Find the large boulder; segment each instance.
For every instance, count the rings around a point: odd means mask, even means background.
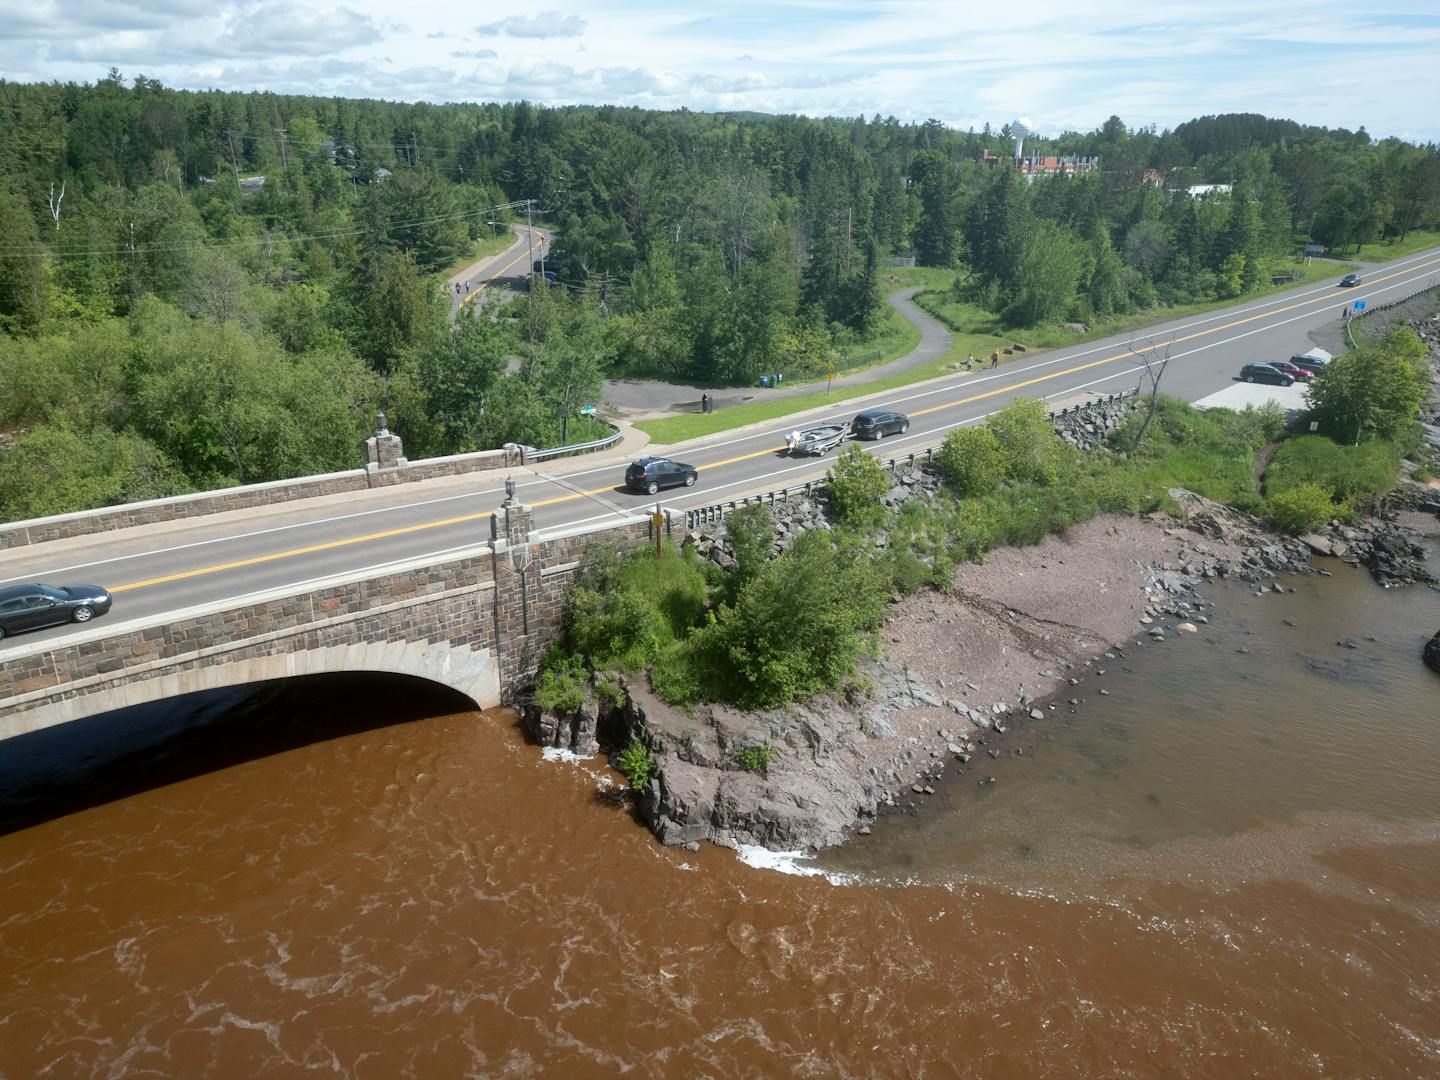
[[[1440,674],[1440,630],[1426,643],[1423,653],[1424,662],[1433,670]]]

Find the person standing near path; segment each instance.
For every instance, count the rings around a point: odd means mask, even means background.
[[[965,369],[968,373],[973,370],[975,362],[975,357],[971,353],[967,358],[965,365]]]
[[[993,350],[991,356],[990,361],[990,368],[994,369],[998,367],[999,359],[999,354],[998,350]]]

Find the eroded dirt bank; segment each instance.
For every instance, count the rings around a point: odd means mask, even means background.
[[[647,744],[657,759],[657,776],[640,795],[641,814],[664,843],[760,844],[775,849],[817,849],[841,843],[855,830],[865,831],[876,814],[922,807],[933,780],[945,770],[962,770],[982,781],[989,757],[998,754],[1011,725],[1045,723],[1053,713],[1076,709],[1090,694],[1102,694],[1105,664],[1130,649],[1179,645],[1211,616],[1202,583],[1211,578],[1240,577],[1266,589],[1283,589],[1286,575],[1309,570],[1309,548],[1262,533],[1253,519],[1183,492],[1187,520],[1101,516],[1030,548],[997,550],[985,564],[959,568],[952,593],[925,592],[897,602],[882,631],[883,661],[866,660],[855,686],[781,710],[750,713],[717,705],[678,711],[657,700],[640,679],[630,680],[626,707],[595,718],[588,731]],[[544,743],[565,742],[575,732],[532,709],[531,728]],[[769,764],[751,772],[736,761],[743,750],[769,746]]]

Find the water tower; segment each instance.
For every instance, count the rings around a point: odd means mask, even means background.
[[[1025,136],[1034,132],[1033,122],[1030,118],[1022,116],[1014,120],[1010,126],[1016,141],[1015,152],[1015,159],[1017,163],[1022,159]]]

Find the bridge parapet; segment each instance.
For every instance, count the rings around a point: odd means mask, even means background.
[[[650,541],[650,519],[641,517],[601,529],[575,530],[542,537],[532,531],[529,508],[516,505],[498,511],[489,542],[437,559],[427,557],[309,583],[301,593],[288,588],[171,613],[162,618],[101,624],[58,638],[7,641],[0,651],[0,740],[121,707],[197,691],[308,674],[355,670],[380,671],[426,678],[464,694],[482,708],[498,705],[533,674],[543,651],[561,625],[570,581],[586,548],[597,545],[628,549]]]

